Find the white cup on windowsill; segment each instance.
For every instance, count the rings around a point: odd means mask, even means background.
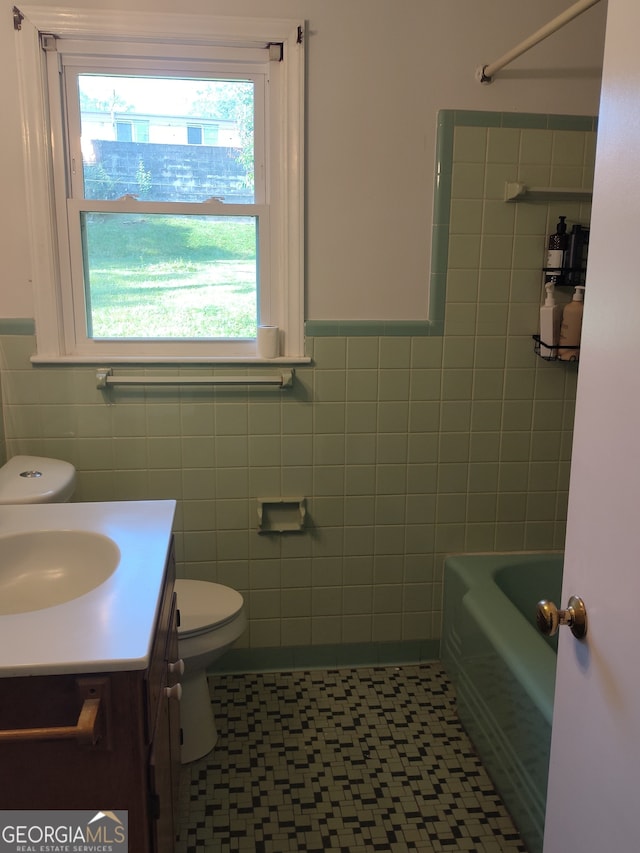
[[[278,357],[280,352],[279,337],[279,327],[270,325],[259,325],[257,331],[257,350],[259,358],[270,359]]]

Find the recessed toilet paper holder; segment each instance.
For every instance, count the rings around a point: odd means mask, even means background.
[[[306,497],[270,497],[270,498],[257,498],[258,533],[273,533],[300,532],[304,530],[306,514]]]

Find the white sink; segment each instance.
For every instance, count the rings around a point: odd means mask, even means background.
[[[0,616],[40,610],[62,604],[77,598],[97,588],[109,578],[118,566],[121,556],[119,547],[109,537],[99,533],[83,530],[37,530],[0,536]]]
[[[171,545],[175,500],[0,505],[0,677],[138,670],[148,666]]]

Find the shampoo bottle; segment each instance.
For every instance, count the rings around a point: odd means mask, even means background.
[[[560,325],[562,318],[562,306],[556,303],[554,296],[554,292],[555,280],[545,284],[546,296],[544,304],[540,307],[540,356],[547,359],[557,358],[557,347],[559,340]]]
[[[577,361],[579,357],[583,311],[583,305],[585,286],[577,286],[573,296],[573,300],[566,305],[563,312],[559,338],[558,356],[561,360],[570,361]]]
[[[567,247],[567,240],[565,216],[560,216],[556,227],[556,231],[549,236],[546,263],[546,271],[549,276],[553,276],[557,278],[561,276],[564,263],[565,251]]]

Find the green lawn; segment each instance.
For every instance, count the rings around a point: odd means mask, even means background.
[[[153,214],[92,214],[84,217],[85,265],[89,272],[88,300],[90,304],[91,334],[93,338],[220,338],[255,337],[257,292],[256,271],[256,225],[253,218],[173,216]]]

